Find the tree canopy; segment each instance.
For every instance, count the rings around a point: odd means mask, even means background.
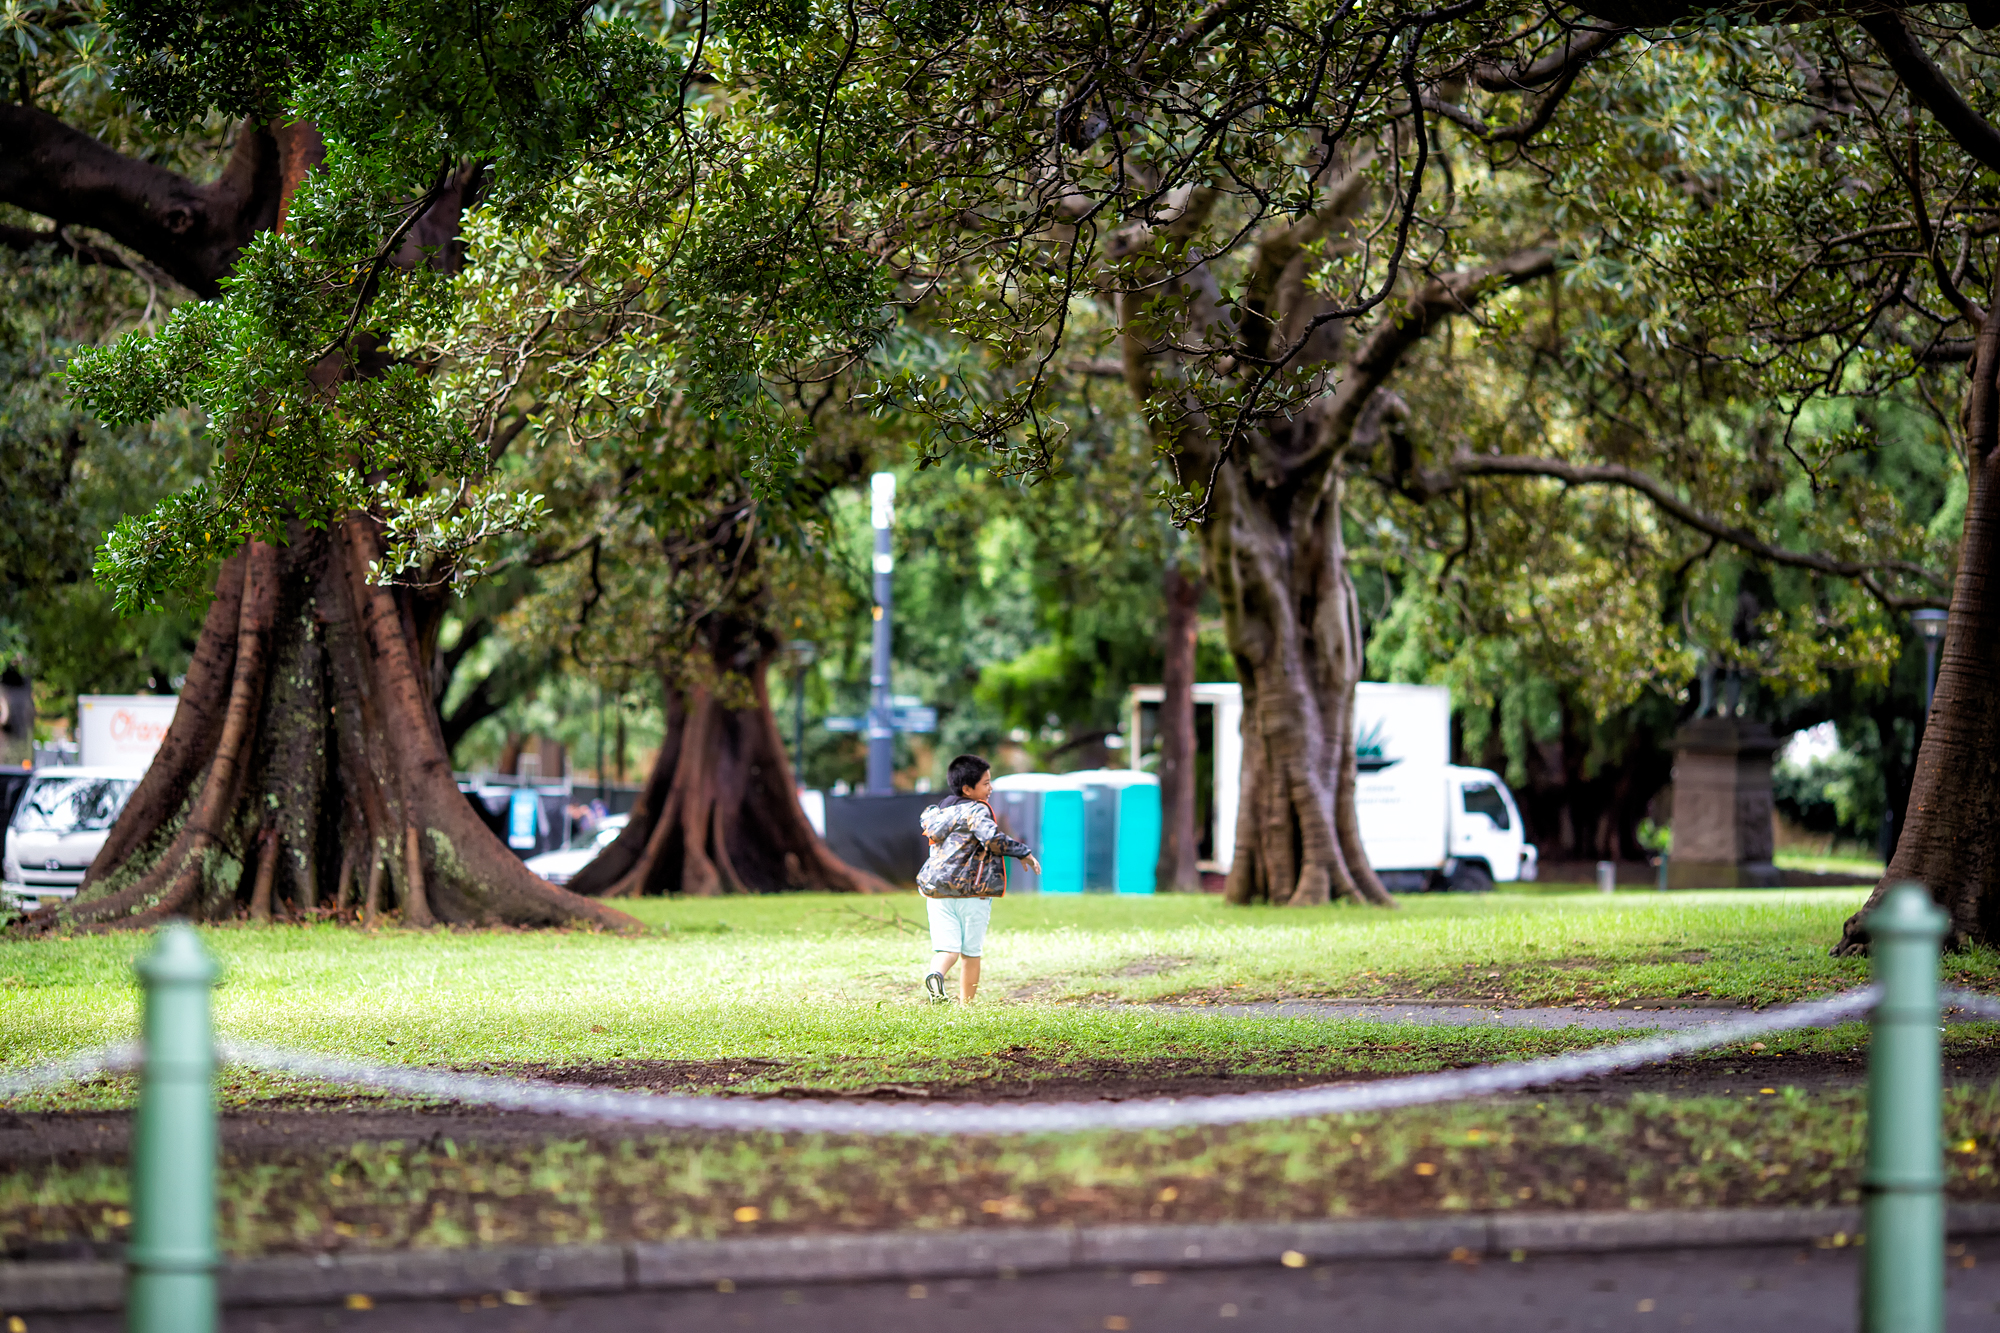
[[[840,488],[908,446],[931,556],[918,585],[944,625],[988,595],[975,527],[1005,528],[1045,607],[1006,664],[953,660],[950,631],[923,646],[985,733],[1088,728],[1156,625],[1098,595],[1193,540],[1248,707],[1244,818],[1230,892],[1239,901],[1389,900],[1362,856],[1352,796],[1351,688],[1367,672],[1451,681],[1466,707],[1466,738],[1524,778],[1533,746],[1575,732],[1583,749],[1658,742],[1704,669],[1742,673],[1774,722],[1869,716],[1880,733],[1909,609],[1953,605],[1937,753],[1984,744],[1984,602],[1980,468],[2000,456],[1989,356],[1999,142],[1982,14],[1935,7],[1798,14],[1656,6],[1415,5],[1259,0],[1025,8],[806,0],[657,13],[598,8],[48,6],[16,36],[0,200],[63,225],[13,242],[180,285],[197,297],[68,367],[70,404],[121,430],[197,413],[215,447],[206,476],[111,531],[96,572],[127,612],[200,589],[229,553],[370,517],[369,580],[423,604],[495,565],[537,568],[547,650],[755,704],[793,607],[838,601]],[[2000,846],[1967,860],[1927,824],[1899,862],[1980,903]],[[1925,811],[1947,772],[1926,758],[1911,777]],[[1638,820],[1631,800],[1606,816],[1621,846]],[[1984,937],[1987,907],[1961,906],[1960,933]]]

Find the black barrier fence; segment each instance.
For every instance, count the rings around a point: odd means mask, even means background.
[[[929,850],[920,826],[921,811],[942,799],[942,793],[899,794],[827,796],[825,841],[834,854],[853,867],[873,873],[896,885],[913,885]]]

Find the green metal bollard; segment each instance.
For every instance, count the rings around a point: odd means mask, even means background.
[[[162,928],[152,951],[135,965],[145,992],[143,1027],[145,1055],[131,1154],[132,1226],[128,1250],[127,1333],[214,1333],[218,1322],[217,1257],[214,1225],[218,1144],[213,1082],[215,1063],[210,992],[219,970],[190,926],[176,922]]]
[[[1938,952],[1948,919],[1920,885],[1905,883],[1894,886],[1866,920],[1874,976],[1883,993],[1873,1016],[1869,1066],[1867,1164],[1864,1185],[1865,1248],[1862,1293],[1863,1333],[1944,1333],[1944,1227],[1938,972]]]

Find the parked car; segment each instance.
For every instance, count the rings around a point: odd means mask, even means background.
[[[8,826],[4,858],[0,863],[0,892],[31,907],[73,896],[140,778],[130,769],[59,767],[36,771]]]
[[[528,859],[525,864],[528,869],[554,885],[564,886],[606,847],[622,833],[629,821],[628,815],[616,815],[605,819],[586,842],[574,843]]]

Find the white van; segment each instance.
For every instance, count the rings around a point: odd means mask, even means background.
[[[0,864],[0,893],[29,907],[74,896],[141,776],[128,768],[51,767],[35,772],[7,828],[4,859]]]

